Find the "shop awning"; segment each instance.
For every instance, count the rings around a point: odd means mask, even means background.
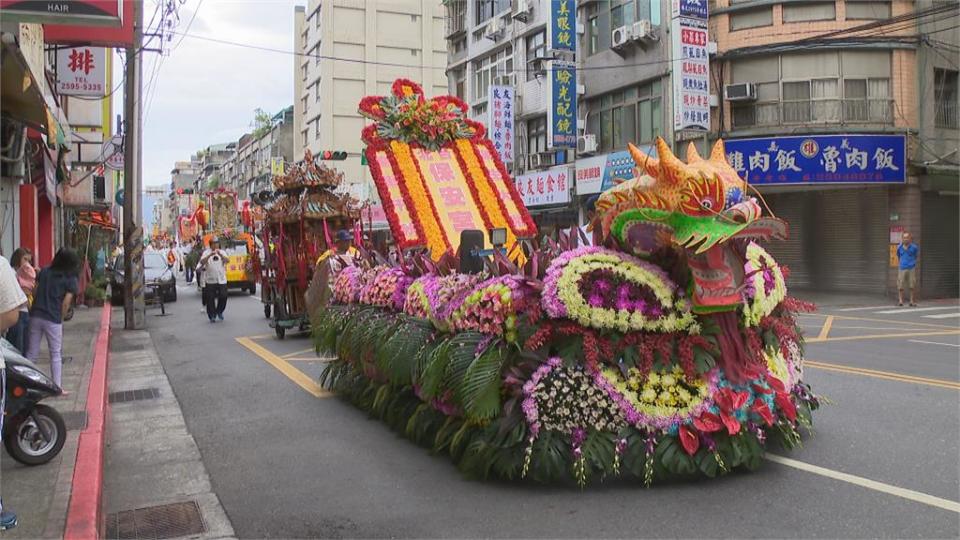
[[[114,230],[118,229],[117,225],[113,223],[113,217],[110,211],[104,211],[102,212],[80,212],[78,215],[78,224],[85,226],[93,226],[105,229]]]
[[[3,43],[0,64],[0,109],[4,114],[38,128],[46,134],[48,145],[66,146],[69,129],[64,113],[49,94],[45,94],[42,88],[31,71],[20,49],[15,45]]]

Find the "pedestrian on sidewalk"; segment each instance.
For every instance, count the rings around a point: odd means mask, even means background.
[[[62,345],[63,321],[70,309],[78,290],[78,277],[79,258],[75,250],[64,247],[57,252],[50,266],[42,269],[38,277],[33,304],[31,305],[27,349],[27,358],[32,361],[36,361],[39,355],[41,344],[41,338],[45,337],[51,357],[51,376],[55,383],[62,388]],[[63,395],[70,394],[64,390]]]
[[[21,247],[14,251],[10,263],[16,275],[18,283],[28,300],[20,309],[18,320],[15,325],[7,329],[6,338],[21,354],[25,354],[25,347],[28,329],[29,315],[29,303],[36,285],[36,270],[32,265],[33,254],[29,249]]]
[[[919,246],[912,242],[912,237],[911,233],[905,231],[902,235],[902,240],[897,249],[897,255],[899,263],[898,276],[898,306],[903,306],[904,300],[904,288],[909,286],[910,294],[910,306],[917,306],[915,299],[915,290],[917,282],[916,271],[916,266],[919,254]]]
[[[199,267],[202,272],[203,277],[205,304],[210,322],[223,321],[223,316],[227,300],[227,284],[225,264],[227,260],[227,254],[221,250],[221,245],[219,239],[211,239],[210,246],[201,256]]]
[[[27,304],[27,297],[18,281],[17,276],[6,259],[0,256],[0,332],[5,331],[15,325],[19,319],[20,309]],[[0,443],[2,443],[3,423],[3,413],[5,397],[5,363],[2,352],[0,350]],[[17,525],[17,517],[14,512],[3,508],[2,499],[2,491],[0,491],[0,531],[10,529]],[[2,478],[0,478],[0,488],[2,488]]]

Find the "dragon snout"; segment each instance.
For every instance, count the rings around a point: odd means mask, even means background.
[[[740,224],[746,224],[758,219],[761,213],[761,209],[754,198],[749,199],[734,205],[725,210],[722,215],[733,222]]]

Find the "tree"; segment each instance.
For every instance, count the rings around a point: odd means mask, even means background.
[[[257,140],[269,132],[272,127],[272,117],[265,111],[259,107],[254,110],[254,118],[250,125],[253,129],[252,135]]]

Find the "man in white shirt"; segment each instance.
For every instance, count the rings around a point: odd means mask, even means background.
[[[204,298],[208,317],[211,323],[224,320],[224,312],[227,300],[227,282],[225,265],[228,259],[227,255],[222,249],[218,239],[211,239],[208,248],[201,256],[198,268],[198,276],[202,272]]]
[[[6,258],[0,256],[0,334],[17,323],[19,316],[19,309],[27,303],[27,298],[19,284],[15,273]],[[5,363],[2,352],[0,352],[0,439],[2,439],[4,401],[5,397]],[[17,525],[17,515],[11,511],[3,509],[2,498],[0,496],[0,530],[10,529]],[[2,487],[2,479],[0,479],[0,487]]]

